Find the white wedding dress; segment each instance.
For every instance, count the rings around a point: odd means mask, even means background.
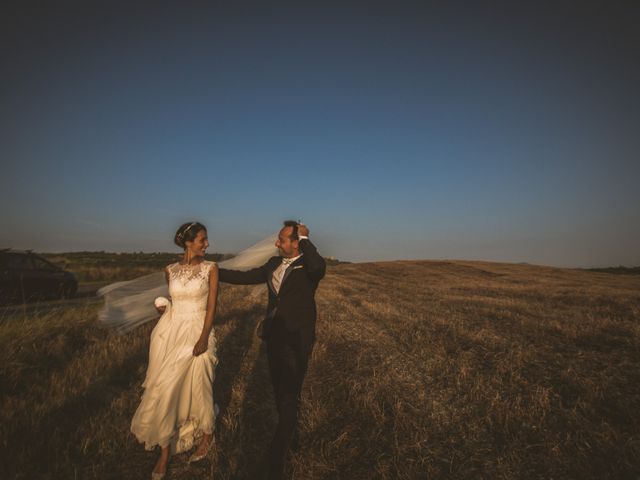
[[[214,369],[217,362],[214,331],[209,335],[207,352],[193,357],[193,349],[203,330],[209,290],[209,273],[216,262],[204,261],[196,265],[182,265],[176,262],[168,267],[170,300],[160,298],[158,303],[167,307],[151,334],[148,368],[143,386],[144,390],[140,404],[132,419],[131,430],[146,449],[151,450],[157,445],[162,447],[170,445],[173,454],[189,450],[202,435],[213,433],[215,418],[213,396]]]

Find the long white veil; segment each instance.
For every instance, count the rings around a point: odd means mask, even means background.
[[[154,305],[154,300],[158,297],[168,297],[169,293],[164,271],[160,271],[131,280],[113,283],[98,290],[97,295],[104,298],[105,303],[98,316],[99,322],[103,325],[123,334],[148,321],[158,318],[158,314]],[[274,234],[262,240],[256,244],[242,251],[236,257],[217,263],[220,267],[238,270],[246,270],[263,265],[268,259],[277,254],[277,250],[274,245],[277,235]]]

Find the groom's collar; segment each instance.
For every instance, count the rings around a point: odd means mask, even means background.
[[[301,258],[303,254],[301,252],[301,254],[295,257],[287,258],[283,257],[279,257],[281,258],[281,262],[286,261],[289,265],[292,264]]]

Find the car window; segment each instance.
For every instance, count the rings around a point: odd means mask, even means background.
[[[8,268],[19,270],[30,270],[33,268],[31,263],[28,257],[25,255],[16,254],[18,255],[11,255],[8,260],[7,264]]]
[[[48,262],[38,257],[32,256],[31,259],[34,265],[34,268],[40,270],[54,270],[54,267]]]

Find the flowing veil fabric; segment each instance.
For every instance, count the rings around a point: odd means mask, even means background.
[[[158,318],[158,314],[154,305],[154,300],[158,297],[168,297],[169,293],[164,270],[128,281],[118,282],[106,286],[97,291],[97,295],[104,298],[105,303],[98,316],[100,323],[123,334],[148,321]],[[274,245],[277,235],[274,234],[262,240],[256,244],[240,252],[237,256],[218,263],[221,267],[239,270],[246,270],[263,265],[268,259],[277,254],[277,250]]]

